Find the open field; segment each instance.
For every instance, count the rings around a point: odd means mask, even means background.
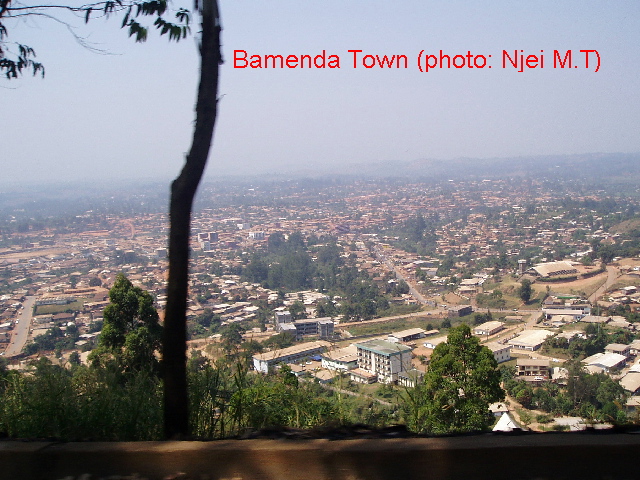
[[[583,294],[587,297],[594,293],[598,288],[604,284],[607,278],[607,273],[604,272],[593,277],[566,282],[537,282],[533,284],[534,291],[538,294],[546,291],[548,285],[550,290],[558,293]]]
[[[49,248],[33,249],[22,251],[17,251],[8,249],[4,249],[0,250],[0,257],[4,260],[18,260],[29,259],[38,257],[63,254],[68,252],[69,250],[65,248]]]
[[[404,318],[383,322],[364,322],[360,325],[350,325],[345,328],[351,335],[356,336],[397,331],[413,328],[421,328],[428,330],[427,326],[431,324],[434,328],[438,328],[442,320],[428,317],[414,317]],[[339,324],[336,328],[343,328]]]
[[[71,303],[63,305],[45,305],[37,306],[35,310],[35,315],[55,314],[60,313],[66,312],[67,310],[80,311],[83,307],[86,299],[80,299]]]

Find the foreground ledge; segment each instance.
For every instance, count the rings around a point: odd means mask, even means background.
[[[0,479],[76,479],[89,473],[93,479],[136,474],[149,480],[164,479],[330,480],[383,479],[403,480],[424,478],[435,479],[630,479],[639,477],[640,435],[631,433],[555,433],[551,434],[506,435],[489,434],[459,437],[388,439],[317,440],[229,440],[205,442],[74,442],[70,443],[7,441],[0,442]]]

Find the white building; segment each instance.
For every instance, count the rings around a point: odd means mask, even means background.
[[[539,330],[526,330],[516,337],[506,342],[515,349],[518,349],[530,351],[534,351],[539,349],[546,338],[555,335],[550,331],[541,329]]]
[[[322,338],[328,338],[332,336],[334,332],[334,321],[329,317],[321,317],[321,318],[297,320],[289,323],[277,323],[277,331],[287,331],[295,335],[297,339],[310,335],[316,335]]]
[[[582,360],[582,363],[586,364],[586,365],[590,371],[599,371],[608,372],[612,369],[620,369],[624,367],[627,360],[626,356],[615,353],[598,353]]]
[[[499,332],[503,329],[505,323],[498,321],[489,321],[477,326],[473,328],[473,334],[479,336],[489,336]]]
[[[425,330],[421,328],[414,328],[392,333],[388,335],[388,341],[394,343],[404,343],[422,338],[426,336]]]
[[[357,353],[357,348],[354,344],[338,350],[325,353],[321,355],[322,360],[321,366],[326,369],[338,371],[340,370],[345,371],[353,369],[357,367],[358,356]]]
[[[484,345],[491,350],[494,356],[495,360],[499,363],[505,362],[511,360],[511,346],[509,345],[502,344],[495,342],[491,342]]]
[[[253,355],[254,370],[264,373],[269,373],[269,368],[281,363],[292,363],[308,357],[320,354],[330,347],[330,343],[325,341],[316,341],[292,346],[287,348]]]
[[[411,368],[411,348],[407,346],[397,343],[393,343],[383,340],[376,339],[356,344],[358,359],[358,367],[363,370],[371,373],[377,375],[379,381],[389,383],[397,381],[397,377],[398,373]]]

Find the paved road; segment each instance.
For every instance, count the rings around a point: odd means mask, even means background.
[[[618,268],[613,266],[606,266],[608,275],[606,280],[604,284],[595,291],[589,298],[589,303],[593,304],[609,289],[622,274]]]
[[[33,307],[35,303],[35,296],[27,296],[22,309],[18,317],[18,323],[14,328],[11,340],[6,350],[5,355],[7,357],[11,357],[21,353],[28,338],[32,317]]]

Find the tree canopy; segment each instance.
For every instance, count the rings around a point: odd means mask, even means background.
[[[428,371],[423,382],[414,389],[407,392],[409,399],[409,421],[413,429],[434,434],[457,433],[486,430],[491,424],[492,419],[488,408],[489,404],[504,399],[504,392],[500,385],[500,374],[497,367],[497,363],[489,349],[481,345],[478,338],[473,336],[468,325],[463,324],[450,330],[447,341],[437,346],[433,353]]]
[[[522,301],[526,304],[530,301],[532,294],[532,284],[530,280],[525,278],[521,282],[521,286],[518,291],[519,296]]]
[[[120,357],[126,369],[137,369],[156,366],[155,351],[160,349],[162,332],[158,314],[154,306],[154,299],[147,291],[135,286],[122,274],[118,274],[117,278],[109,292],[110,304],[105,307],[103,315],[104,319],[102,332],[100,338],[100,353],[108,352]]]
[[[78,6],[66,5],[27,4],[13,0],[0,0],[0,72],[8,79],[17,78],[26,70],[30,70],[34,76],[39,73],[44,77],[45,69],[43,64],[34,60],[36,56],[34,48],[19,42],[9,41],[9,30],[6,19],[22,19],[26,17],[36,17],[47,18],[71,27],[71,23],[82,22],[87,23],[93,17],[108,17],[118,14],[124,15],[121,27],[128,29],[129,36],[134,37],[136,42],[146,42],[150,26],[142,23],[140,18],[147,17],[155,18],[152,25],[157,29],[160,35],[167,35],[170,40],[178,41],[190,34],[190,12],[183,8],[174,11],[169,8],[169,0],[148,0],[144,1],[108,0]],[[170,13],[174,13],[175,21],[166,20]],[[78,41],[83,45],[83,39],[79,37],[69,28]],[[70,22],[59,17],[71,14]]]

